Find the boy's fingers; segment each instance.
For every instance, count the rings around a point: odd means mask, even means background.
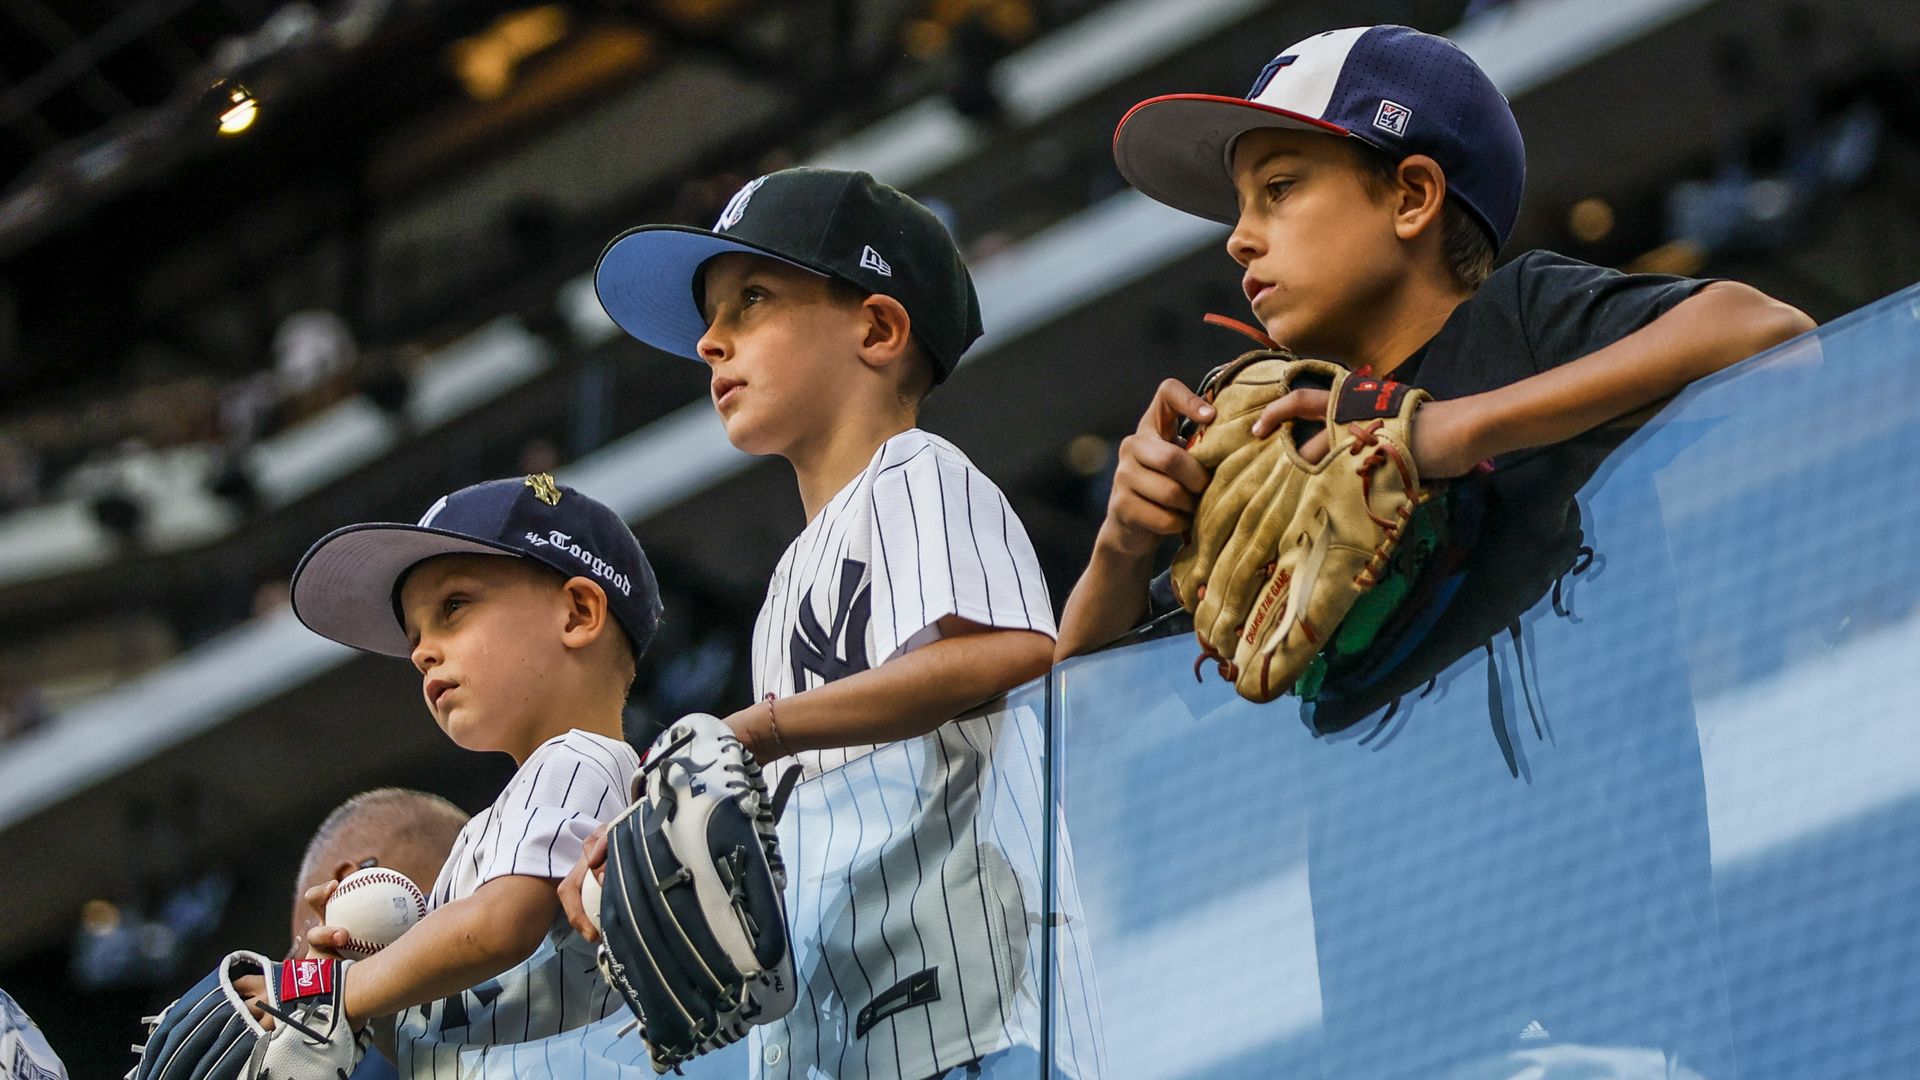
[[[1186,490],[1197,495],[1204,490],[1209,480],[1208,472],[1187,450],[1170,442],[1136,435],[1123,440],[1120,457],[1121,469],[1130,463],[1151,472],[1167,476]]]
[[[1129,468],[1124,476],[1116,474],[1115,493],[1131,495],[1172,511],[1190,514],[1197,504],[1197,496],[1168,475],[1143,468]]]
[[[304,894],[304,899],[310,909],[317,915],[324,918],[326,905],[338,886],[338,880],[331,880],[307,889]]]
[[[595,869],[605,862],[607,847],[607,834],[611,826],[611,823],[601,826],[592,833],[586,842],[583,856],[587,867]]]
[[[347,944],[351,937],[348,931],[339,927],[321,925],[311,928],[306,935],[310,955],[328,958],[342,958],[338,950]]]
[[[592,841],[590,837],[588,848],[559,885],[557,891],[563,910],[570,925],[589,943],[597,943],[600,937],[586,914],[581,898],[581,890],[585,874],[590,872]],[[602,838],[600,857],[604,858],[604,838]]]
[[[1296,389],[1268,404],[1250,430],[1255,437],[1263,437],[1278,429],[1282,422],[1290,420],[1324,420],[1330,395],[1326,391],[1309,389]]]
[[[1163,381],[1158,388],[1152,403],[1143,418],[1139,429],[1141,433],[1151,435],[1163,440],[1171,439],[1178,421],[1183,417],[1202,422],[1212,421],[1215,411],[1213,406],[1178,380],[1170,378]]]

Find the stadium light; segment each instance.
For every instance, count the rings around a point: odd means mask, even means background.
[[[240,135],[252,127],[258,115],[258,102],[247,88],[239,84],[235,84],[226,91],[227,106],[219,116],[218,129],[221,134],[229,137]]]

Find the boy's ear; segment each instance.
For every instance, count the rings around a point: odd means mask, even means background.
[[[1404,158],[1396,169],[1394,190],[1395,208],[1395,231],[1401,240],[1412,240],[1438,224],[1447,190],[1444,172],[1436,161],[1429,156],[1416,154]]]
[[[568,648],[582,648],[599,638],[609,622],[610,616],[606,594],[598,583],[584,577],[577,576],[567,580],[561,588],[566,608],[562,640]]]
[[[868,296],[861,304],[864,331],[859,350],[862,360],[871,366],[877,367],[896,362],[907,353],[911,340],[911,319],[903,305],[893,297],[876,293]]]

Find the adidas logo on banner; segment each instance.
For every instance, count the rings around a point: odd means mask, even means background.
[[[1519,1034],[1519,1038],[1524,1041],[1540,1040],[1550,1038],[1550,1032],[1536,1019],[1530,1022]]]
[[[859,265],[863,268],[872,270],[884,276],[892,277],[891,265],[871,246],[864,246],[860,258]]]

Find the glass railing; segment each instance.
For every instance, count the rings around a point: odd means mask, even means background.
[[[689,1077],[920,1077],[981,1056],[978,1078],[1548,1080],[1607,1078],[1814,1080],[1920,1078],[1920,501],[1920,287],[1694,386],[1639,428],[1622,428],[1533,504],[1491,501],[1453,588],[1424,595],[1433,618],[1402,619],[1374,662],[1328,674],[1310,708],[1294,697],[1253,706],[1196,660],[1194,640],[1177,626],[1063,665],[980,718],[857,759],[797,788],[781,830],[788,851],[800,1001],[790,1019],[686,1068]]]
[[[1052,790],[1063,821],[1053,865],[1074,870],[1057,906],[1090,944],[1087,968],[1053,967],[1050,1045],[1058,1055],[1097,995],[1111,1077],[1160,1078],[1880,1078],[1920,1076],[1920,501],[1920,289],[1911,289],[1691,388],[1611,451],[1566,504],[1499,509],[1529,518],[1526,543],[1493,541],[1499,560],[1468,567],[1450,610],[1398,658],[1326,686],[1318,703],[1248,704],[1206,666],[1196,682],[1194,638],[1180,634],[1071,661],[1053,672]]]

